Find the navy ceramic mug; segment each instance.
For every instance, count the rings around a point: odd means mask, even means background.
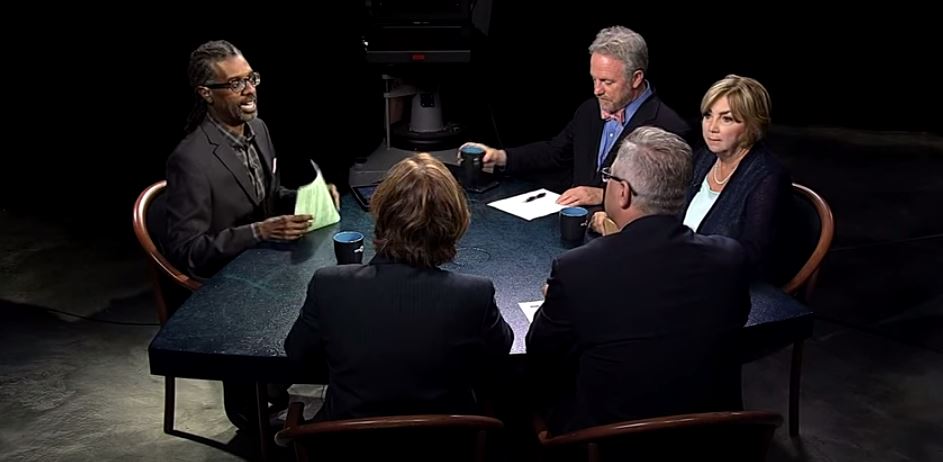
[[[337,260],[337,264],[357,264],[362,263],[364,248],[364,234],[354,231],[342,231],[335,234],[333,238],[335,254]]]
[[[464,184],[468,187],[475,187],[481,184],[483,165],[484,150],[476,146],[467,146],[461,149],[460,154],[461,161],[460,162],[464,177]]]
[[[559,214],[560,218],[561,238],[567,242],[578,242],[583,240],[588,218],[588,209],[581,207],[567,207],[560,210]]]

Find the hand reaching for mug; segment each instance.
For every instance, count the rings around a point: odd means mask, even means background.
[[[459,148],[457,156],[460,161],[461,159],[461,150],[467,147],[476,147],[484,151],[484,154],[482,158],[483,167],[485,168],[502,167],[506,165],[507,158],[506,151],[500,149],[496,149],[480,143],[472,142],[467,142]]]

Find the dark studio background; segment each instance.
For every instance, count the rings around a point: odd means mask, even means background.
[[[162,377],[149,374],[148,348],[159,328],[144,254],[132,231],[132,204],[143,188],[165,177],[165,161],[180,139],[193,100],[185,72],[191,50],[207,40],[227,39],[240,48],[264,80],[258,90],[260,115],[270,128],[285,184],[293,187],[306,180],[307,159],[315,159],[333,182],[343,183],[351,164],[380,145],[383,125],[382,68],[366,65],[361,42],[363,2],[189,2],[185,5],[143,2],[99,6],[86,2],[8,4],[0,27],[3,139],[0,167],[0,416],[0,460],[83,460],[94,454],[102,459],[241,460],[256,456],[257,439],[235,431],[227,420],[218,381],[177,380],[175,428],[193,438],[161,434],[165,389]],[[940,14],[899,2],[838,4],[687,2],[494,0],[489,37],[476,41],[471,64],[397,70],[440,75],[446,120],[465,123],[468,138],[509,147],[555,135],[592,91],[587,48],[601,27],[622,23],[646,37],[651,59],[648,77],[663,100],[699,128],[699,102],[709,85],[731,72],[756,78],[769,88],[774,108],[770,144],[797,181],[822,194],[835,212],[836,232],[809,305],[815,311],[815,330],[802,350],[801,438],[789,438],[786,425],[776,431],[769,461],[874,460],[941,460],[943,357],[943,127],[938,61],[943,54]],[[792,352],[788,348],[743,366],[744,406],[787,414]],[[457,0],[400,0],[412,6]]]
[[[361,11],[357,1],[342,7],[265,5],[218,5],[110,11],[108,20],[101,11],[36,12],[7,17],[24,25],[19,33],[4,32],[8,52],[6,96],[12,99],[0,205],[10,211],[65,223],[78,233],[104,234],[131,242],[131,206],[138,192],[163,176],[164,161],[179,139],[192,100],[185,76],[189,51],[206,40],[224,38],[236,44],[264,78],[259,90],[260,115],[268,123],[289,187],[305,180],[300,172],[307,158],[317,160],[332,181],[343,183],[353,159],[370,153],[382,139],[381,69],[365,64],[360,43]],[[549,8],[546,2],[495,0],[489,37],[477,44],[472,64],[450,69],[443,83],[443,103],[447,118],[468,124],[469,137],[508,147],[555,134],[568,121],[577,104],[591,94],[586,48],[600,27],[622,23],[641,33],[648,42],[651,56],[649,78],[663,99],[696,124],[700,98],[710,84],[730,72],[753,77],[764,83],[772,95],[775,126],[825,126],[866,130],[943,133],[939,115],[940,92],[936,76],[930,70],[942,43],[931,15],[925,12],[889,13],[846,8],[831,15],[788,7],[764,7],[765,14],[752,9],[681,11],[679,6],[644,7],[618,12],[587,3]]]

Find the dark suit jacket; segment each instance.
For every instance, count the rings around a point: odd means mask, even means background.
[[[793,251],[790,229],[793,214],[791,180],[787,171],[776,159],[763,142],[754,145],[748,154],[743,158],[727,184],[696,230],[699,234],[716,234],[736,239],[744,247],[755,277],[777,285],[785,283],[798,269],[796,258],[804,259],[807,255]],[[715,155],[704,147],[695,152],[694,174],[686,203],[690,204],[716,159]]]
[[[318,419],[338,419],[385,415],[434,413],[479,413],[475,387],[485,372],[506,358],[514,335],[495,305],[493,284],[487,279],[435,269],[423,269],[395,263],[379,256],[366,265],[345,265],[320,268],[311,280],[303,310],[284,343],[288,358],[307,367],[321,368],[325,359],[328,367],[329,386]]]
[[[556,388],[548,399],[547,425],[556,434],[601,424],[662,415],[740,408],[740,361],[735,349],[739,331],[745,323],[750,306],[747,267],[743,250],[736,241],[722,237],[697,235],[671,215],[641,217],[614,235],[598,238],[581,247],[565,253],[554,261],[545,302],[536,314],[526,340],[528,358],[545,389]]]
[[[515,148],[507,149],[507,163],[504,171],[511,174],[542,169],[564,170],[572,172],[572,186],[585,186],[602,187],[602,180],[596,165],[601,137],[605,123],[601,116],[599,104],[597,98],[590,98],[578,107],[572,119],[562,131],[552,139],[533,143]],[[655,92],[639,108],[608,153],[602,166],[606,167],[611,165],[615,158],[622,139],[639,126],[655,126],[677,134],[687,139],[690,133],[690,127],[678,114],[662,102]]]
[[[210,277],[235,256],[257,243],[249,225],[274,215],[279,203],[293,202],[293,192],[280,187],[278,172],[272,172],[276,154],[264,121],[257,118],[248,122],[255,134],[255,142],[268,184],[266,199],[260,202],[252,187],[247,169],[239,160],[230,142],[207,120],[182,140],[167,161],[166,233],[161,241],[170,260],[182,270],[198,278]]]

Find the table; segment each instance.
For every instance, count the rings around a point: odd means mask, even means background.
[[[373,257],[373,219],[348,195],[343,198],[340,223],[310,233],[299,241],[285,244],[264,244],[246,251],[225,267],[185,302],[158,333],[149,348],[151,374],[188,378],[279,383],[318,383],[321,379],[290,366],[282,344],[298,315],[305,299],[308,282],[317,268],[335,264],[331,235],[340,230],[357,230],[367,235],[364,262]],[[488,206],[491,201],[526,192],[534,188],[523,182],[505,178],[499,187],[481,194],[469,194],[472,218],[469,230],[459,243],[456,260],[442,267],[453,271],[484,276],[494,280],[497,304],[515,336],[511,354],[525,354],[524,339],[530,324],[517,303],[542,299],[541,289],[549,274],[553,258],[569,248],[559,237],[559,222],[556,215],[526,221]],[[813,315],[809,309],[774,287],[758,283],[751,288],[752,306],[745,332],[750,341],[769,344],[771,348],[789,345],[794,335],[811,335]]]
[[[151,374],[204,379],[260,378],[272,382],[301,383],[308,379],[303,371],[290,370],[282,345],[303,304],[308,283],[318,267],[335,264],[331,235],[340,230],[357,230],[367,235],[364,262],[374,255],[371,237],[373,229],[373,219],[347,195],[342,202],[340,223],[314,231],[299,241],[286,244],[264,244],[246,251],[224,268],[186,301],[154,338],[149,348]],[[529,222],[487,206],[488,202],[529,191],[530,185],[506,178],[499,187],[485,193],[468,195],[473,217],[469,230],[459,243],[457,256],[454,262],[443,265],[444,269],[488,277],[494,281],[497,305],[516,336],[510,353],[525,353],[524,340],[529,323],[517,303],[542,299],[541,289],[548,276],[553,258],[571,247],[560,241],[558,218],[552,215]],[[751,290],[753,304],[747,325],[747,331],[769,330],[771,322],[790,322],[811,333],[811,310],[771,286],[757,284]]]

